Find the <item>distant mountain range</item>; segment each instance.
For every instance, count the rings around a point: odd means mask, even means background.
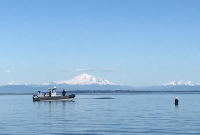
[[[86,74],[82,74],[78,76],[77,76],[73,79],[69,80],[65,80],[47,83],[37,84],[18,84],[10,83],[6,85],[2,86],[0,86],[0,93],[32,93],[38,91],[38,90],[43,91],[47,91],[47,87],[48,88],[56,86],[58,89],[58,91],[62,91],[60,90],[65,89],[68,91],[76,91],[74,90],[80,91],[84,91],[89,90],[87,91],[95,90],[99,90],[103,91],[108,90],[114,91],[115,90],[122,90],[141,91],[200,91],[200,84],[198,83],[193,83],[190,81],[185,82],[181,80],[179,81],[174,81],[167,83],[155,86],[144,87],[140,87],[126,86],[118,85],[112,82],[105,79],[93,77],[93,76]]]
[[[179,80],[181,81],[174,81],[167,83],[161,85],[164,86],[200,86],[200,83],[193,83],[190,81],[184,82],[186,81]]]

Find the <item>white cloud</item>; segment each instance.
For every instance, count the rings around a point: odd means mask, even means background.
[[[92,72],[96,70],[92,69],[76,69],[76,71],[81,72]]]
[[[114,72],[116,70],[112,69],[104,69],[100,70],[88,69],[76,69],[77,72],[92,72],[96,71],[103,72]]]
[[[11,73],[11,71],[9,70],[7,70],[6,73]]]

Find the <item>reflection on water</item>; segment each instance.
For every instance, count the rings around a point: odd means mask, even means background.
[[[0,98],[1,103],[0,106],[1,109],[0,114],[0,134],[20,134],[22,135],[41,134],[81,134],[133,134],[199,134],[200,132],[199,127],[200,123],[198,119],[200,110],[199,106],[200,100],[199,94],[182,94],[178,93],[172,94],[150,94],[147,93],[143,94],[135,94],[113,95],[111,94],[106,97],[112,97],[112,100],[108,99],[96,100],[106,96],[104,95],[77,95],[73,102],[32,102],[31,95],[1,95]],[[181,97],[181,101],[178,106],[174,106],[174,97],[177,96]]]

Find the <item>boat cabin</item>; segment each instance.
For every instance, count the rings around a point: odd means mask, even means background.
[[[56,89],[58,88],[54,87],[55,88],[48,88],[49,91],[50,89],[49,96],[54,97],[52,96],[56,96]]]

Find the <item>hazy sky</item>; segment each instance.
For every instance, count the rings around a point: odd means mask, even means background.
[[[117,84],[137,86],[143,86],[159,84],[181,79],[187,81],[191,80],[196,83],[200,82],[200,0],[102,0],[7,0],[0,0],[0,64],[0,86],[9,82],[20,83],[40,83],[72,79],[79,74],[84,73],[109,80]]]

